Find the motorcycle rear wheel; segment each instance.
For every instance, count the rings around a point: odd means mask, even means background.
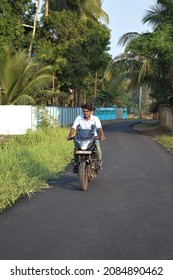
[[[85,161],[81,162],[80,161],[79,167],[79,171],[78,169],[79,175],[79,182],[81,190],[86,191],[88,186],[88,174],[87,165]]]

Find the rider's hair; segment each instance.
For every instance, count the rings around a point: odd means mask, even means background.
[[[86,109],[90,111],[93,111],[93,108],[92,103],[86,103],[81,106],[82,109]]]

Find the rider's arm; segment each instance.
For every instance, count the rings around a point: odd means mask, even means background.
[[[76,129],[72,127],[67,137],[67,140],[69,140],[75,132],[76,130]]]
[[[76,131],[77,126],[80,124],[80,116],[76,117],[76,118],[69,133],[67,137],[67,140],[69,140]]]
[[[102,127],[98,128],[98,130],[101,140],[105,140],[105,136],[102,128],[100,128]]]
[[[98,117],[96,115],[95,118],[95,122],[97,130],[100,136],[101,140],[105,140],[105,136],[103,131],[101,123]]]

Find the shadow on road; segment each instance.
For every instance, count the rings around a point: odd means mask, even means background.
[[[69,190],[74,191],[80,191],[80,189],[78,183],[78,179],[77,175],[72,173],[72,171],[70,171],[70,167],[68,167],[68,169],[65,173],[61,174],[59,179],[53,180],[49,180],[48,183],[50,187],[55,187]]]
[[[112,122],[104,124],[104,121],[102,124],[103,128],[105,132],[113,132],[117,133],[118,132],[130,134],[140,134],[140,133],[136,131],[133,128],[132,130],[133,125],[137,123],[141,123],[140,119],[139,121],[135,120],[137,121],[132,120],[134,121],[128,121],[122,120],[124,121],[117,121],[119,120]]]

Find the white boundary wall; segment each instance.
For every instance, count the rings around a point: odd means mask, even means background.
[[[33,124],[34,126],[33,119],[32,106],[23,106],[5,105],[1,105],[0,108],[0,134],[3,135],[15,135],[22,134],[26,133],[27,129],[33,129]]]
[[[29,105],[0,105],[0,135],[16,135],[25,134],[29,128],[30,129],[35,130],[38,124],[39,120],[38,107]],[[82,113],[82,109],[80,108],[71,108],[63,107],[65,108],[57,107],[53,107],[46,107],[45,108],[48,112],[49,115],[53,117],[53,119],[57,120],[57,121],[60,126],[64,126],[71,125],[73,122],[76,116]]]
[[[35,130],[38,125],[39,119],[39,112],[38,107],[29,105],[0,105],[0,135],[16,135],[25,134],[29,128],[30,129]],[[64,126],[70,126],[78,115],[82,114],[82,108],[76,107],[73,108],[69,107],[61,107],[50,106],[42,109],[46,109],[48,113],[52,118],[58,122],[59,126],[63,127]],[[102,114],[98,116],[101,120],[118,119],[127,118],[127,111],[124,115],[123,109],[117,109],[112,116],[112,108],[101,108],[97,110]],[[116,118],[116,113],[121,112],[120,113]],[[107,112],[107,114],[104,113]]]

